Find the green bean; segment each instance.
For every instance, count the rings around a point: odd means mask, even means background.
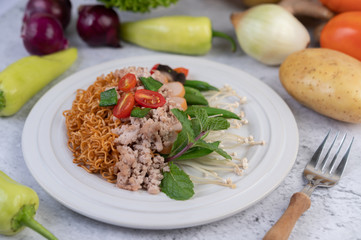
[[[208,105],[208,101],[207,100],[199,90],[194,88],[185,86],[185,93],[184,97],[186,100],[188,105]]]
[[[184,84],[184,86],[186,86],[194,88],[199,90],[200,91],[205,91],[214,90],[219,91],[219,89],[213,86],[206,82],[197,80],[186,80]]]
[[[186,112],[190,117],[194,117],[194,112],[195,108],[199,107],[205,109],[208,115],[208,116],[221,115],[220,117],[227,118],[235,119],[240,120],[239,116],[232,112],[224,109],[216,108],[205,106],[190,106],[186,111]]]

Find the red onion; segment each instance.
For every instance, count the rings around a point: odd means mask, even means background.
[[[120,38],[118,32],[120,24],[119,18],[116,12],[113,9],[104,7],[103,5],[83,5],[79,7],[78,12],[79,15],[77,23],[77,31],[80,36],[88,45],[93,46],[99,46],[106,45],[114,47],[120,47]]]
[[[68,40],[64,36],[62,27],[59,21],[52,16],[48,14],[44,13],[36,13],[31,15],[29,19],[23,24],[21,37],[23,38],[23,42],[28,52],[32,54],[39,55],[43,55],[48,54],[68,48]]]
[[[64,30],[68,25],[70,21],[71,17],[71,4],[70,0],[29,0],[26,7],[23,22],[27,22],[31,15],[35,13],[47,13],[53,16],[59,20],[61,23]]]

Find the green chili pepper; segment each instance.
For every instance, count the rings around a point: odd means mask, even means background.
[[[205,17],[179,16],[166,16],[162,17],[148,19],[131,22],[122,23],[120,27],[120,34],[122,39],[126,41],[152,50],[194,55],[204,55],[211,49],[212,43],[212,37],[222,37],[230,41],[232,45],[232,50],[236,51],[236,44],[233,38],[223,33],[212,30],[211,22],[209,18]]]
[[[186,86],[198,89],[200,91],[207,91],[212,90],[219,91],[219,89],[213,86],[206,82],[197,80],[186,80],[184,84],[184,86]]]
[[[71,66],[77,57],[77,51],[74,47],[69,49],[44,56],[27,56],[17,61],[10,65],[0,73],[0,116],[9,116],[14,114],[34,95],[41,89],[54,79],[60,75]]]
[[[191,117],[195,117],[194,113],[196,108],[201,108],[206,110],[208,116],[221,115],[220,117],[226,118],[230,118],[240,120],[240,117],[236,114],[230,111],[224,109],[216,108],[205,106],[190,106],[186,111],[187,114]]]
[[[208,105],[208,101],[207,100],[200,91],[194,88],[185,86],[185,93],[184,97],[186,100],[188,105]]]
[[[25,226],[29,227],[36,231],[43,236],[48,239],[58,239],[33,218],[39,205],[39,200],[38,196],[35,191],[28,187],[20,184],[15,181],[0,170],[0,234],[5,235],[13,235],[17,233],[22,230]]]

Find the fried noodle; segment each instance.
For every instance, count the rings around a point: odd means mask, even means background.
[[[77,90],[75,99],[70,110],[64,111],[65,120],[68,138],[68,147],[72,152],[74,157],[73,162],[90,173],[98,173],[109,182],[116,182],[116,177],[113,170],[114,165],[119,161],[119,154],[114,146],[113,142],[117,135],[112,132],[113,129],[121,125],[121,121],[113,117],[112,107],[99,107],[100,93],[112,87],[117,86],[118,80],[112,72],[107,75],[98,77],[96,81],[85,90],[81,89]]]

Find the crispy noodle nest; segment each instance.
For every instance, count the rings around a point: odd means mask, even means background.
[[[95,82],[89,86],[87,90],[77,89],[75,100],[74,99],[71,109],[63,112],[67,129],[68,143],[68,147],[72,152],[74,157],[73,162],[90,173],[98,173],[109,182],[116,182],[116,175],[114,172],[114,166],[119,160],[119,154],[114,146],[114,139],[119,137],[111,131],[122,124],[120,120],[113,117],[112,107],[99,107],[100,93],[111,87],[116,87],[119,79],[111,72],[104,76],[99,76]]]

